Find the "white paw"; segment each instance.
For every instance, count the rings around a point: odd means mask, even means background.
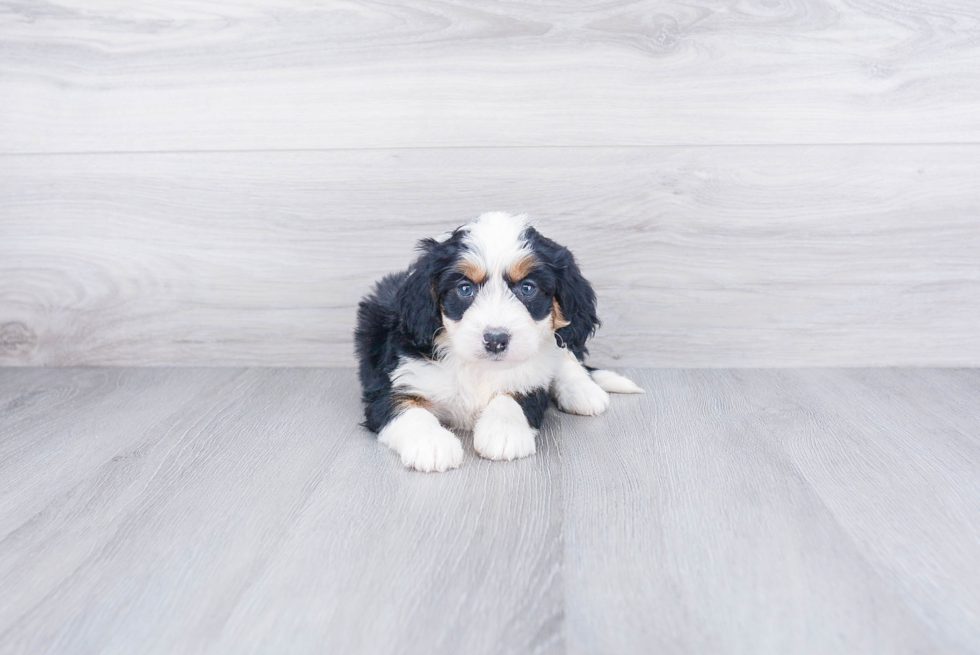
[[[411,408],[402,413],[385,426],[379,434],[379,441],[388,445],[400,455],[403,463],[406,467],[425,472],[441,472],[461,466],[464,453],[461,442],[453,433],[440,425],[438,419],[425,409],[419,408]]]
[[[458,438],[447,429],[440,427],[439,431],[434,431],[421,435],[408,441],[400,451],[401,459],[406,467],[425,472],[443,472],[450,469],[459,467],[462,463],[464,451]]]
[[[526,457],[536,452],[535,439],[536,431],[529,426],[520,405],[510,396],[502,395],[493,399],[483,411],[473,430],[474,446],[477,452],[484,458],[495,460],[510,460]]]
[[[587,377],[581,377],[555,386],[555,402],[561,410],[569,413],[588,416],[594,416],[602,413],[608,408],[610,401],[610,395],[591,379]]]

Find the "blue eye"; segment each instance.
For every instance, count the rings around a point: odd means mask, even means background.
[[[472,284],[468,283],[463,283],[458,286],[457,291],[458,295],[463,298],[468,298],[472,296],[474,291]]]
[[[520,290],[521,295],[527,298],[531,297],[535,294],[537,289],[533,283],[526,281],[522,283]]]

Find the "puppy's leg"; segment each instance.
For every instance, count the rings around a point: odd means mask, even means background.
[[[442,426],[434,415],[422,407],[410,407],[397,415],[379,431],[379,441],[386,444],[400,455],[403,463],[406,467],[426,472],[443,471],[460,466],[463,459],[463,449],[459,440],[453,433]]]
[[[491,400],[478,419],[473,431],[474,447],[482,457],[495,460],[511,460],[528,456],[536,452],[535,439],[537,431],[530,426],[521,405],[511,395],[499,395]]]
[[[600,414],[607,409],[610,401],[609,394],[593,380],[588,371],[570,351],[566,350],[555,377],[552,383],[552,395],[560,410],[568,413],[591,416]]]

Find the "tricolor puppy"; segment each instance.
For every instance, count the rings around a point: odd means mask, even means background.
[[[461,465],[464,451],[457,436],[446,427],[472,432],[476,452],[489,459],[510,460],[534,454],[536,435],[551,397],[562,411],[595,416],[608,408],[609,392],[638,393],[643,391],[630,381],[612,372],[584,367],[585,344],[599,325],[593,288],[582,275],[570,251],[538,233],[522,216],[489,212],[439,239],[424,239],[419,244],[420,255],[407,271],[385,276],[359,305],[355,335],[367,428],[379,433],[379,439],[397,452],[406,466],[422,471],[443,471]]]

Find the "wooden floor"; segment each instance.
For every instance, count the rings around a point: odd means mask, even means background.
[[[647,395],[615,398],[610,411],[599,419],[550,414],[541,433],[538,455],[515,463],[490,463],[469,452],[462,469],[444,474],[410,473],[361,426],[354,372],[323,369],[0,369],[0,652],[7,653],[815,653],[978,652],[980,639],[980,371],[968,369],[632,370]]]

